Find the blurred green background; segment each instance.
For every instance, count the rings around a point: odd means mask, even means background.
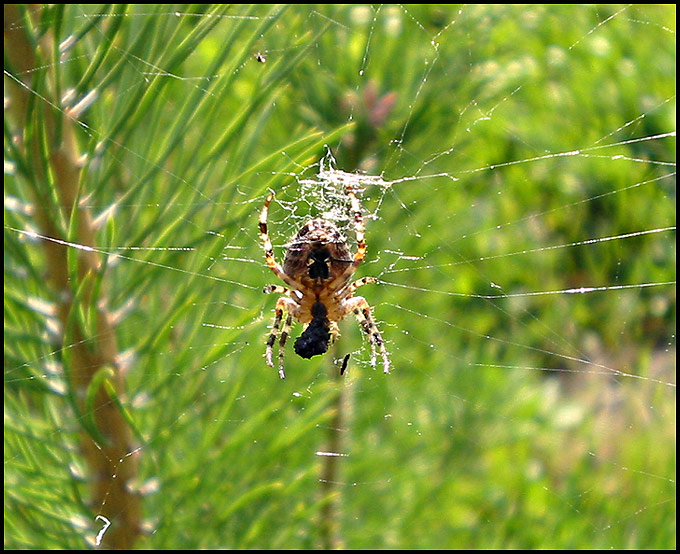
[[[94,545],[105,516],[116,530],[134,537],[138,548],[676,548],[675,241],[675,6],[369,6],[47,5],[18,8],[6,22],[5,83],[10,102],[26,96],[22,119],[5,119],[5,548],[81,548]],[[319,162],[330,150],[340,170],[380,175],[392,186],[366,185],[362,193],[369,255],[356,276],[375,275],[380,283],[362,288],[386,340],[394,371],[387,376],[369,366],[370,351],[354,321],[345,320],[335,349],[319,359],[301,360],[288,341],[285,382],[262,359],[275,300],[261,289],[277,280],[265,265],[256,222],[267,191],[276,191],[269,227],[279,261],[290,237],[308,217],[343,204],[313,191]],[[131,449],[99,480],[105,495],[93,497],[93,471],[78,445],[88,436],[97,443],[118,431],[97,429],[94,396],[103,386],[131,434]],[[74,350],[98,351],[102,337],[93,324],[95,311],[105,312],[115,329],[120,387],[105,371],[84,385],[69,377]],[[78,173],[75,198],[65,203],[54,153],[70,130],[75,135]],[[134,531],[121,510],[111,512],[118,469],[135,468],[126,487],[142,499]],[[45,243],[70,242],[61,252],[69,273],[68,290],[54,290]],[[76,270],[85,243],[92,247],[102,267],[86,276]],[[65,296],[74,299],[67,319],[55,307]],[[347,374],[339,380],[337,362],[351,352]],[[81,238],[87,211],[95,245]],[[33,53],[19,52],[17,36],[31,46]],[[588,293],[558,292],[582,287],[603,287]]]

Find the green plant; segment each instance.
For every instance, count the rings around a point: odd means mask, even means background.
[[[675,8],[670,6],[323,6],[11,5],[5,7],[5,166],[5,548],[80,548],[100,542],[111,548],[675,548],[675,176]],[[338,170],[381,176],[381,184],[363,185],[369,258],[356,276],[375,275],[381,284],[366,291],[391,352],[392,375],[371,371],[360,331],[347,323],[333,352],[306,362],[289,352],[285,382],[262,359],[274,300],[261,291],[272,280],[259,244],[257,218],[267,191],[277,191],[269,222],[277,253],[308,216],[340,217],[343,196],[318,187],[319,161],[332,153]],[[349,353],[348,372],[340,379],[337,364]]]

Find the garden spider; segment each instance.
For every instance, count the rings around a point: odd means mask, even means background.
[[[353,257],[344,237],[333,223],[321,218],[311,219],[296,234],[286,253],[283,268],[276,261],[267,227],[268,210],[274,195],[271,191],[266,198],[259,220],[259,228],[267,265],[287,287],[272,285],[265,287],[264,292],[282,294],[276,303],[274,320],[266,346],[265,358],[268,365],[274,367],[273,348],[285,313],[286,317],[279,339],[279,376],[285,379],[284,362],[284,348],[293,318],[306,325],[303,333],[295,340],[294,349],[298,355],[306,359],[325,353],[331,344],[339,335],[338,323],[350,313],[354,314],[369,337],[372,352],[371,365],[376,365],[376,345],[382,357],[384,374],[390,372],[390,363],[382,336],[371,314],[371,308],[363,297],[353,295],[357,288],[366,284],[377,283],[374,277],[365,277],[350,284],[350,279],[365,257],[366,247],[361,205],[349,183],[346,190],[350,203],[358,245]]]

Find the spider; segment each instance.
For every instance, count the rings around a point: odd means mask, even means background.
[[[376,347],[381,353],[384,373],[390,373],[390,363],[382,336],[372,316],[370,306],[363,297],[353,295],[360,286],[378,282],[374,277],[365,277],[350,283],[351,278],[365,257],[366,247],[361,205],[351,186],[347,184],[346,192],[350,200],[351,212],[358,244],[356,253],[352,254],[343,235],[333,223],[321,218],[310,219],[295,235],[285,255],[283,268],[276,261],[267,226],[269,206],[274,197],[273,191],[268,194],[260,215],[259,228],[267,265],[286,286],[272,285],[265,287],[264,292],[281,294],[275,306],[275,316],[266,345],[265,360],[270,367],[274,367],[273,350],[282,320],[287,315],[279,337],[279,376],[285,379],[284,362],[284,349],[293,318],[304,324],[304,331],[294,342],[294,350],[300,357],[308,359],[316,355],[324,354],[339,335],[338,323],[352,312],[368,336],[371,347],[371,366],[376,367]]]

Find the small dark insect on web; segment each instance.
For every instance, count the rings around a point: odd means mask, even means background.
[[[349,353],[344,356],[344,357],[340,371],[340,375],[343,375],[347,368],[349,359],[350,358],[350,354]]]

